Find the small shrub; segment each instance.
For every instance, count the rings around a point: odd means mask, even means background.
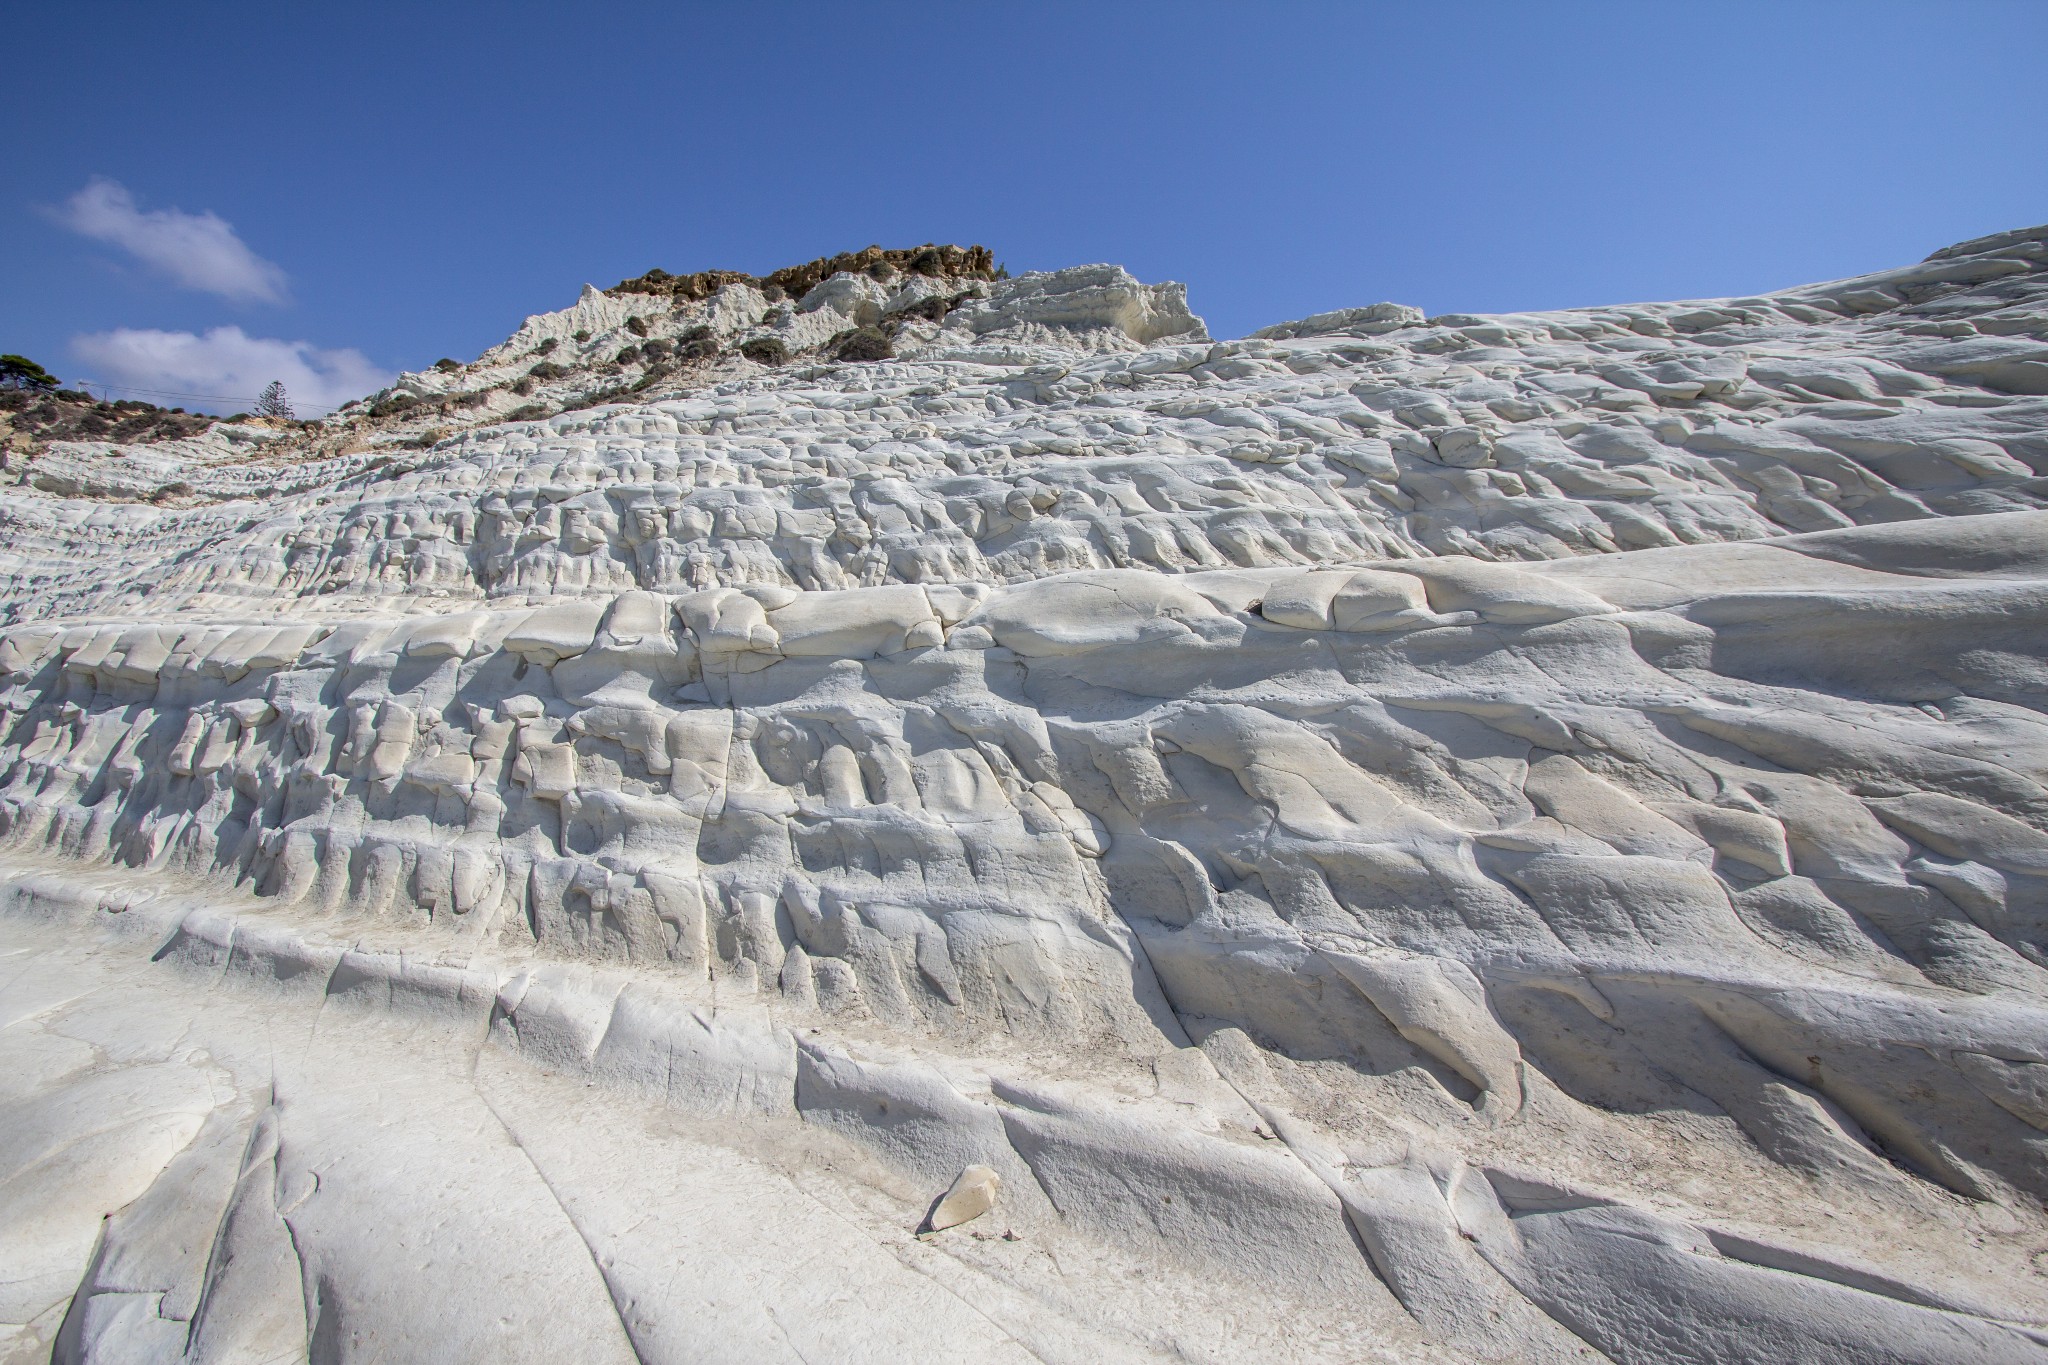
[[[543,418],[548,415],[548,410],[545,405],[536,403],[524,405],[508,413],[504,420],[509,421],[525,421]]]
[[[559,340],[555,338],[548,338],[541,342],[533,349],[532,354],[545,356],[555,350],[559,344]]]
[[[871,362],[894,358],[893,341],[887,332],[878,327],[862,327],[840,335],[835,341],[833,352],[838,360],[854,362]]]
[[[750,339],[740,345],[738,349],[742,356],[757,363],[770,366],[780,366],[788,361],[788,349],[784,342],[777,337],[763,336]]]
[[[633,391],[634,386],[624,385],[612,385],[583,394],[564,405],[566,410],[581,409],[593,407],[613,402],[625,397]]]
[[[443,372],[453,372],[461,369],[461,363],[451,358],[444,357],[435,362],[433,368]]]
[[[934,295],[900,309],[891,315],[900,318],[913,318],[935,322],[941,320],[949,310],[950,300],[943,296]]]
[[[657,338],[645,342],[640,348],[642,355],[650,361],[657,361],[673,352],[675,348],[674,344],[666,340]]]
[[[713,334],[710,325],[700,324],[687,329],[678,335],[677,342],[682,343],[711,338]]]
[[[542,361],[530,367],[527,372],[528,376],[540,380],[548,380],[562,377],[570,373],[564,366],[548,361]]]
[[[687,341],[677,346],[675,354],[679,361],[696,361],[716,358],[719,352],[716,342],[705,336]]]
[[[378,418],[400,414],[417,405],[419,401],[416,395],[401,392],[393,394],[373,404],[369,411],[371,416]],[[246,413],[239,418],[229,420],[240,420],[246,417]]]
[[[586,329],[579,329],[574,334],[574,340],[579,343],[585,343],[590,339],[591,333]]]
[[[423,431],[408,443],[412,448],[427,449],[448,438],[451,433],[446,427],[432,427]]]
[[[522,377],[510,386],[512,392],[520,396],[527,396],[534,392],[537,382],[530,377]]]
[[[620,350],[615,357],[614,362],[619,365],[625,365],[634,363],[640,358],[641,350],[640,346],[628,345]]]
[[[648,334],[647,324],[640,316],[633,316],[626,319],[625,325],[628,331],[637,336],[644,337]]]

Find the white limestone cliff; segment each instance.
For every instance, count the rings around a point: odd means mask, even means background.
[[[2030,1361],[2048,1350],[2048,259],[2048,228],[1965,242],[1913,267],[1753,298],[1486,317],[1355,306],[1214,343],[1182,294],[1101,265],[1007,280],[843,272],[788,300],[741,281],[694,300],[591,290],[473,363],[420,372],[305,437],[234,426],[158,447],[58,446],[0,504],[0,1359]],[[858,328],[886,337],[891,359],[833,359]]]

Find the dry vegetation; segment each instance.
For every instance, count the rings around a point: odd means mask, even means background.
[[[37,391],[25,389],[0,389],[0,463],[0,467],[11,464],[16,457],[34,455],[54,441],[105,441],[138,444],[188,437],[204,430],[215,417],[162,408],[137,400],[103,401],[76,390]]]
[[[713,270],[678,276],[656,268],[637,278],[623,281],[606,292],[613,295],[640,294],[701,301],[727,284],[744,283],[760,288],[771,298],[798,298],[832,275],[844,272],[877,275],[913,274],[936,278],[1000,279],[992,252],[987,247],[927,244],[916,248],[886,249],[874,244],[860,251],[820,259],[758,277],[735,271]]]

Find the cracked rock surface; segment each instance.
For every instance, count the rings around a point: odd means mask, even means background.
[[[55,445],[0,507],[0,1361],[1037,1360],[2009,1362],[2048,1357],[2048,228],[1952,246],[1916,266],[1752,298],[1486,317],[1355,306],[1212,343],[1179,290],[1099,265],[1011,280],[842,272],[782,300],[741,279],[655,295],[591,290],[466,367],[447,362],[364,404],[399,425],[357,449],[229,427],[143,449]],[[972,1222],[919,1235],[937,1197],[978,1166],[1001,1196]],[[854,329],[887,337],[891,359],[832,360]]]

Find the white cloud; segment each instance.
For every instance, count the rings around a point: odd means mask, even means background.
[[[116,181],[97,176],[52,213],[59,223],[87,237],[117,246],[184,287],[239,301],[281,303],[286,299],[286,273],[277,265],[258,256],[238,237],[232,225],[214,213],[189,214],[177,209],[140,210],[130,190]]]
[[[301,416],[312,416],[390,384],[396,375],[377,367],[355,349],[320,349],[310,343],[248,336],[237,326],[223,326],[201,333],[126,328],[75,337],[70,345],[75,356],[95,370],[101,381],[164,405],[222,412],[247,411],[271,380],[281,380]]]

